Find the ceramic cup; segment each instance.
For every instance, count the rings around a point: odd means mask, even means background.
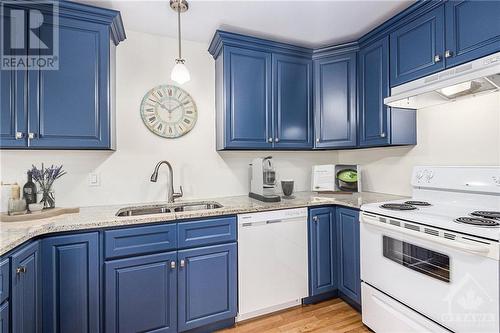
[[[287,196],[291,196],[293,192],[294,186],[294,181],[292,180],[282,180],[281,183],[282,190],[284,195]]]

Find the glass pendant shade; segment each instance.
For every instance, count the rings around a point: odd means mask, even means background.
[[[190,81],[190,75],[189,71],[185,65],[184,66],[184,61],[178,61],[177,59],[176,64],[172,70],[171,75],[171,79],[181,85],[189,81]]]

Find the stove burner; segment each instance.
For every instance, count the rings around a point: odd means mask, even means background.
[[[409,200],[411,201],[407,201],[404,203],[408,205],[419,206],[430,206],[432,205],[428,202],[422,201],[417,201]]]
[[[500,219],[500,212],[498,211],[475,211],[471,213],[471,215],[476,216],[477,216],[484,218],[495,219]]]
[[[391,203],[387,203],[389,204],[384,204],[379,207],[392,210],[401,210],[399,211],[414,210],[418,208],[409,204],[403,204]]]
[[[487,227],[495,227],[500,225],[500,223],[496,221],[484,218],[474,217],[462,217],[455,219],[455,222],[467,224],[476,226]]]

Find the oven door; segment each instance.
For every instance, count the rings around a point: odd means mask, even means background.
[[[455,332],[499,332],[499,276],[498,243],[486,243],[460,242],[410,229],[410,223],[392,220],[386,223],[380,221],[388,218],[381,219],[374,215],[363,213],[361,217],[361,277],[364,282],[378,289],[434,321]]]

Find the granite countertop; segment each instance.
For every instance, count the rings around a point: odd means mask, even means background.
[[[38,220],[15,222],[0,222],[0,255],[4,254],[21,244],[37,236],[50,233],[79,230],[92,229],[151,223],[165,223],[178,220],[214,216],[239,214],[289,208],[293,208],[323,205],[338,205],[356,208],[360,208],[363,204],[401,199],[404,197],[372,192],[365,192],[350,194],[320,194],[313,192],[295,192],[295,199],[285,199],[277,203],[265,203],[252,199],[247,196],[238,196],[206,199],[222,204],[222,208],[208,210],[192,211],[135,216],[116,217],[116,212],[123,207],[139,206],[145,204],[82,207],[79,213],[69,214]],[[146,204],[164,204],[164,202]],[[185,202],[193,202],[193,200]]]

